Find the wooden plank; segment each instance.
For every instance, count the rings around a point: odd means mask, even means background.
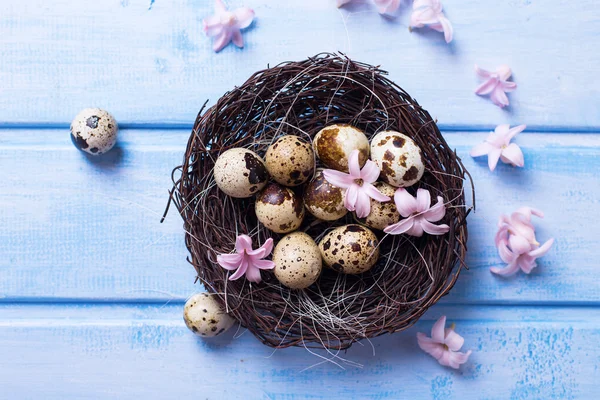
[[[584,308],[520,307],[434,307],[415,326],[404,332],[378,338],[355,346],[337,356],[348,361],[333,359],[339,366],[318,357],[333,358],[323,351],[312,354],[301,348],[274,351],[262,345],[247,332],[228,333],[211,341],[204,341],[191,334],[181,320],[181,305],[151,306],[77,305],[70,306],[0,305],[0,384],[3,398],[24,398],[64,399],[68,397],[129,399],[135,397],[198,397],[204,399],[240,398],[255,399],[345,399],[349,398],[394,399],[404,398],[465,399],[597,398],[600,393],[598,386],[600,354],[598,347],[600,310]],[[457,331],[466,338],[464,348],[474,350],[470,360],[459,372],[444,368],[417,347],[415,335],[418,331],[428,332],[436,319],[445,313],[457,326]]]
[[[407,27],[410,11],[406,5],[398,18],[384,19],[365,1],[338,11],[333,0],[309,0],[273,3],[267,0],[231,0],[233,6],[244,4],[255,8],[258,20],[244,35],[247,48],[240,50],[229,47],[219,54],[212,53],[210,40],[203,35],[201,19],[213,12],[213,1],[100,0],[89,6],[74,7],[71,1],[28,0],[0,3],[0,79],[2,83],[0,99],[0,120],[4,125],[37,123],[68,124],[78,111],[87,106],[100,106],[112,111],[121,124],[191,124],[205,98],[214,102],[235,84],[240,84],[255,71],[283,61],[303,59],[323,51],[344,51],[353,58],[381,66],[390,71],[390,76],[421,102],[446,127],[489,126],[504,122],[527,123],[548,130],[563,130],[569,127],[597,131],[600,127],[599,101],[600,81],[592,78],[599,62],[600,4],[595,0],[581,0],[576,3],[557,0],[515,0],[498,2],[491,8],[488,2],[476,0],[444,0],[445,11],[455,27],[455,41],[448,47],[439,33],[422,30],[409,34]],[[472,69],[475,63],[490,69],[505,62],[512,66],[520,88],[509,96],[514,107],[503,111],[472,93],[478,81]]]
[[[87,158],[71,145],[67,130],[2,130],[0,136],[0,296],[5,301],[164,301],[170,299],[181,301],[195,291],[193,268],[187,264],[181,221],[174,208],[164,224],[158,223],[167,201],[171,169],[181,161],[189,132],[180,130],[124,130],[117,148],[102,159]],[[600,297],[596,260],[600,254],[595,244],[600,228],[590,217],[590,212],[597,209],[600,192],[600,136],[588,134],[538,134],[525,132],[516,139],[525,152],[526,168],[517,170],[502,164],[495,173],[490,173],[484,159],[476,161],[467,155],[470,147],[484,139],[485,133],[445,133],[450,145],[456,147],[475,180],[478,208],[469,218],[469,270],[463,272],[456,286],[445,301],[453,303],[555,303],[598,304]],[[552,237],[557,239],[555,246],[530,276],[519,275],[512,279],[497,278],[489,272],[489,267],[501,263],[492,242],[497,219],[501,213],[508,213],[523,205],[534,206],[546,212],[546,219],[538,221],[540,240]]]

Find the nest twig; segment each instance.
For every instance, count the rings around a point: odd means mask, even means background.
[[[459,158],[448,146],[428,112],[424,110],[400,87],[385,77],[387,73],[374,66],[353,61],[343,55],[321,54],[302,62],[288,62],[255,73],[242,86],[227,93],[212,107],[199,113],[189,140],[183,164],[174,170],[173,200],[183,218],[186,234],[185,241],[198,277],[210,292],[218,294],[232,316],[264,343],[275,348],[298,346],[344,349],[359,340],[405,329],[415,323],[422,314],[452,288],[464,263],[467,241],[466,208],[463,186],[466,172]],[[254,213],[254,199],[232,199],[217,188],[213,178],[213,166],[219,154],[232,147],[246,147],[263,156],[270,143],[281,135],[294,134],[309,140],[323,127],[333,123],[347,123],[362,129],[370,137],[382,130],[395,130],[410,136],[422,149],[427,173],[411,191],[419,187],[427,188],[433,197],[440,195],[446,200],[447,214],[443,221],[450,226],[450,233],[440,236],[385,236],[376,230],[381,240],[381,256],[378,264],[368,272],[357,276],[343,275],[325,268],[316,284],[302,291],[291,290],[280,284],[269,271],[263,271],[263,283],[251,284],[244,279],[227,281],[227,272],[215,262],[217,254],[232,252],[237,234],[246,233],[253,237],[255,246],[272,236],[276,242],[282,236],[267,230],[259,224]],[[351,213],[344,219],[329,224],[308,217],[301,228],[318,241],[326,230],[352,221]]]

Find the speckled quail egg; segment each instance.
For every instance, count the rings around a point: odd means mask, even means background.
[[[70,128],[71,139],[74,145],[80,150],[93,155],[99,155],[108,152],[115,144],[117,140],[118,126],[113,116],[106,111],[98,108],[86,108],[77,115],[72,122]]]
[[[425,170],[423,158],[421,150],[412,139],[401,133],[393,131],[383,131],[374,136],[371,141],[371,158],[379,167],[381,171],[380,179],[393,186],[398,187],[407,187],[412,185],[420,180]]]
[[[377,261],[379,257],[379,253],[378,240],[375,234],[368,228],[357,224],[351,224],[336,228],[325,235],[319,243],[319,247],[323,260],[327,266],[336,271],[347,274],[359,274],[368,271]]]
[[[263,225],[272,231],[278,233],[287,233],[296,230],[302,223],[305,213],[301,198],[290,189],[275,183],[269,183],[257,196],[255,203],[255,212],[258,219]]]
[[[308,287],[314,283],[318,278],[322,269],[322,261],[320,252],[318,247],[312,238],[304,232],[295,232],[285,236],[279,241],[274,250],[272,259],[275,264],[274,273],[277,279],[284,285],[293,289],[303,289]]]
[[[214,294],[202,293],[197,293],[188,299],[184,307],[184,320],[187,327],[197,335],[203,337],[214,337],[224,332],[233,326],[235,320],[229,315],[225,311],[222,306],[218,303]]]
[[[269,147],[265,155],[265,163],[268,171],[273,179],[280,184],[287,186],[297,186],[306,182],[313,174],[315,163],[314,153],[311,145],[299,137],[291,135],[287,135],[280,138]]]
[[[232,148],[222,153],[218,158],[214,167],[214,176],[216,184],[223,192],[232,197],[239,198],[245,198],[250,197],[265,187],[268,181],[269,175],[262,158],[252,151],[244,148]]]
[[[380,202],[373,199],[370,200],[371,211],[367,217],[359,220],[354,212],[355,217],[361,222],[371,228],[382,230],[389,225],[396,223],[400,220],[400,215],[396,207],[394,200],[394,196],[396,188],[384,182],[376,182],[373,184],[383,195],[390,197],[390,200],[385,202]]]
[[[313,147],[316,154],[324,165],[330,168],[346,172],[348,171],[348,159],[353,150],[359,149],[359,163],[361,167],[365,164],[369,157],[369,144],[368,139],[362,131],[349,125],[341,124],[337,124],[328,126],[319,131],[313,140]]]
[[[339,219],[346,215],[348,211],[344,205],[344,190],[332,185],[324,178],[322,168],[316,171],[314,178],[304,187],[304,205],[309,212],[317,218],[327,221],[331,221]]]

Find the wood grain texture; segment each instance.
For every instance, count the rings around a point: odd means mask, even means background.
[[[230,46],[217,56],[212,52],[210,40],[203,35],[201,19],[214,11],[212,0],[103,0],[84,5],[67,0],[24,0],[0,2],[0,81],[0,122],[6,126],[13,124],[67,124],[80,109],[90,105],[109,109],[123,124],[192,124],[201,103],[208,98],[214,103],[225,91],[242,82],[256,70],[284,61],[302,59],[323,51],[342,51],[359,60],[380,65],[439,120],[443,126],[460,129],[494,125],[502,122],[525,123],[547,130],[600,130],[599,98],[600,80],[593,79],[600,52],[600,3],[595,0],[566,1],[530,0],[487,1],[471,0],[444,0],[445,11],[455,27],[455,41],[448,47],[439,33],[423,30],[409,33],[407,27],[410,11],[407,4],[396,18],[383,18],[364,1],[340,10],[336,9],[333,0],[307,0],[297,1],[231,0],[232,6],[247,5],[256,9],[257,21],[244,35],[247,46],[243,51]],[[512,66],[519,89],[510,96],[512,109],[502,110],[472,93],[478,82],[473,71],[475,62],[489,70],[505,62]]]
[[[8,399],[62,399],[69,398],[106,399],[156,398],[247,399],[429,399],[597,399],[600,358],[597,351],[600,316],[599,309],[524,307],[508,310],[503,307],[434,307],[412,328],[402,333],[384,336],[354,347],[338,356],[363,367],[356,367],[336,358],[337,366],[318,357],[333,358],[325,352],[317,352],[315,356],[301,347],[274,352],[243,331],[204,341],[191,334],[182,322],[180,306],[123,306],[99,305],[49,306],[0,305],[0,353],[8,356],[0,357],[0,397]],[[460,372],[444,368],[417,348],[415,332],[428,332],[433,322],[445,313],[465,338],[464,348],[475,351]]]
[[[193,268],[187,264],[181,220],[174,209],[164,224],[158,222],[167,202],[171,168],[181,161],[188,135],[185,130],[122,130],[118,147],[102,159],[85,157],[71,145],[68,130],[4,130],[0,139],[0,249],[0,296],[3,301],[148,301],[183,300],[195,291]],[[516,139],[525,152],[526,168],[518,169],[502,165],[492,174],[484,158],[475,160],[468,156],[469,148],[486,138],[486,133],[444,133],[450,145],[455,147],[473,176],[477,195],[477,211],[469,217],[469,270],[464,272],[445,302],[486,304],[597,304],[600,300],[600,278],[597,272],[598,249],[594,246],[600,230],[590,215],[596,213],[600,196],[600,136],[589,134],[537,134],[526,131]],[[537,221],[539,239],[557,238],[553,250],[540,261],[540,267],[529,276],[520,275],[510,279],[499,278],[489,273],[489,267],[501,263],[492,241],[498,216],[524,205],[536,207],[546,212],[546,219]]]

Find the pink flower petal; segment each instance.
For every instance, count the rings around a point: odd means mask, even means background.
[[[232,280],[236,280],[245,275],[247,270],[248,270],[248,260],[244,257],[241,262],[239,267],[236,272],[232,275],[230,276],[229,280],[234,281]]]
[[[368,196],[373,199],[379,202],[387,202],[391,200],[391,198],[381,193],[376,187],[369,183],[363,183],[362,187],[361,187],[363,192]]]
[[[417,191],[417,197],[416,195],[417,205],[417,211],[420,213],[427,211],[430,207],[431,203],[431,198],[430,194],[428,190],[419,188]]]
[[[526,125],[519,125],[512,128],[508,129],[507,130],[506,135],[508,140],[506,141],[509,142],[513,139],[516,135],[520,133],[526,129]],[[507,127],[509,126],[507,125],[506,125]]]
[[[531,245],[529,241],[522,236],[518,235],[509,235],[509,245],[512,252],[520,255],[529,252],[531,249]]]
[[[332,185],[343,189],[347,189],[354,184],[354,179],[350,175],[340,171],[329,169],[324,169],[323,174],[325,180]]]
[[[512,74],[511,68],[507,65],[500,65],[496,71],[501,80],[505,81],[509,79]]]
[[[225,269],[230,270],[234,270],[238,268],[244,256],[241,254],[236,253],[234,254],[223,254],[217,256],[217,263]]]
[[[410,217],[402,220],[397,223],[390,225],[385,228],[384,227],[384,232],[389,234],[396,235],[404,233],[410,230],[413,226],[414,222],[414,218]]]
[[[505,241],[501,243],[497,244],[496,245],[498,249],[499,256],[501,257],[502,261],[508,264],[512,263],[513,262],[518,258],[518,254],[516,254],[510,251]]]
[[[344,205],[348,211],[355,211],[358,198],[358,196],[359,186],[356,184],[352,184],[347,190],[344,199]]]
[[[440,14],[438,18],[439,18],[439,23],[441,24],[443,28],[444,36],[446,43],[450,43],[452,41],[453,37],[453,28],[449,20],[442,14]]]
[[[431,337],[435,342],[440,343],[444,343],[445,336],[445,332],[446,316],[441,316],[432,327],[431,336]]]
[[[464,338],[460,335],[456,333],[453,329],[447,328],[449,329],[445,329],[445,336],[444,343],[450,350],[455,351],[459,351],[462,346],[463,346],[464,342]]]
[[[360,177],[364,182],[368,183],[372,183],[376,182],[380,174],[380,170],[376,163],[370,160],[367,160],[363,168],[360,173]]]
[[[459,352],[449,352],[448,362],[448,366],[455,369],[459,369],[461,365],[467,362],[472,352],[469,349],[469,351],[465,353]]]
[[[274,268],[276,264],[272,261],[268,260],[253,260],[252,264],[255,267],[262,270],[269,270]]]
[[[526,274],[530,274],[532,270],[536,267],[537,267],[537,263],[535,262],[535,258],[531,257],[527,255],[523,255],[519,257],[518,262],[519,268]]]
[[[448,232],[449,232],[450,228],[448,225],[444,224],[436,225],[428,221],[423,218],[423,219],[420,220],[420,224],[424,232],[425,232],[431,235],[442,235]]]
[[[502,151],[502,149],[498,148],[493,148],[488,155],[488,164],[490,171],[494,171],[500,158]]]
[[[394,12],[398,9],[400,4],[400,0],[373,0],[373,1],[377,7],[380,14],[384,14],[386,13],[390,14]]]
[[[502,161],[511,165],[519,167],[524,167],[524,156],[519,146],[514,143],[509,144],[503,151],[502,149],[501,157]]]
[[[354,179],[360,179],[361,177],[361,172],[359,158],[359,154],[360,154],[359,150],[354,149],[351,153],[348,159],[348,160],[349,175]]]
[[[431,222],[436,222],[442,219],[445,215],[445,207],[443,199],[440,195],[437,198],[437,202],[435,205],[421,215],[427,220]]]
[[[217,14],[219,14],[227,12],[227,8],[225,4],[222,0],[216,0],[215,3],[215,10]]]
[[[255,12],[251,9],[246,7],[242,7],[232,11],[236,19],[236,27],[239,29],[243,29],[248,27],[252,22],[255,16]]]
[[[243,235],[239,235],[236,239],[236,251],[239,253],[243,253],[245,249],[246,250],[251,250],[252,248],[252,239],[247,235],[241,234]]]
[[[479,67],[478,65],[475,65],[475,70],[476,74],[482,78],[489,78],[491,75],[492,74],[488,71]]]
[[[422,226],[422,221],[424,221],[425,220],[421,217],[416,217],[415,216],[413,225],[410,229],[406,231],[406,234],[416,237],[420,237],[424,234],[424,230]]]
[[[493,148],[491,144],[487,142],[483,142],[473,147],[470,152],[470,156],[473,157],[478,157],[486,155],[490,152]]]
[[[203,29],[206,35],[210,37],[215,36],[219,34],[223,31],[223,27],[218,16],[214,15],[209,17],[208,17],[203,20]]]
[[[245,274],[248,281],[258,283],[262,281],[261,276],[260,269],[257,268],[253,265],[249,265],[249,266]]]
[[[497,80],[493,79],[488,79],[477,87],[474,92],[478,95],[487,95],[493,92],[498,84]]]
[[[511,92],[517,89],[517,84],[514,82],[501,82],[502,87],[505,93],[506,92]]]
[[[243,48],[244,44],[242,35],[240,31],[241,30],[232,30],[231,33],[231,39],[232,41],[237,47],[242,48]]]
[[[491,267],[490,270],[493,273],[500,276],[509,276],[513,275],[517,272],[519,271],[519,266],[517,263],[517,259],[511,263],[506,266],[505,268]]]
[[[217,52],[221,51],[231,40],[231,33],[228,31],[222,31],[218,36],[217,34],[216,39],[213,45],[213,49],[216,53]]]
[[[407,191],[403,188],[400,188],[395,191],[394,198],[395,204],[398,211],[405,218],[416,212],[417,212],[417,200]]]
[[[273,248],[273,240],[274,239],[270,238],[266,240],[264,244],[255,250],[247,250],[246,253],[254,260],[263,258],[269,255],[271,252]]]
[[[553,238],[547,241],[542,245],[538,248],[529,252],[528,255],[535,258],[538,258],[544,255],[549,251],[552,246],[554,242]]]
[[[417,335],[417,339],[419,347],[428,354],[438,360],[443,356],[444,352],[443,345],[437,343],[429,338],[423,333],[419,332]]]
[[[507,106],[509,105],[509,101],[501,85],[497,85],[492,92],[490,96],[490,100],[491,99],[493,103],[502,108]]]
[[[355,206],[356,210],[356,214],[358,218],[366,218],[370,213],[371,207],[370,205],[371,201],[369,196],[362,190],[358,190],[357,195],[357,200]]]

